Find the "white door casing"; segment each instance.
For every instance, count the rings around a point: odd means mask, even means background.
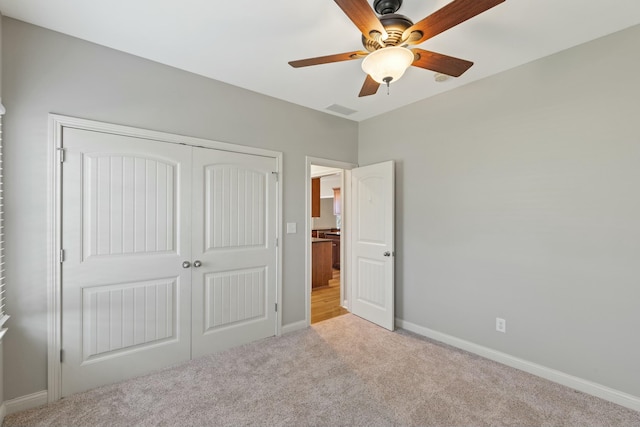
[[[351,294],[351,309],[354,314],[390,330],[394,330],[394,202],[394,165],[393,160],[381,163],[352,169],[351,216],[352,231]]]
[[[60,223],[50,230],[53,246],[49,309],[49,401],[83,390],[161,368],[190,358],[279,333],[275,303],[279,300],[280,262],[276,243],[280,218],[278,173],[282,154],[261,150],[227,144],[52,115],[53,139],[56,149],[65,151],[52,169],[60,174],[52,187]],[[64,347],[64,362],[55,356]],[[229,286],[236,288],[235,298],[228,294]],[[193,268],[195,259],[203,264]],[[199,335],[193,325],[201,325]],[[201,304],[207,296],[210,305]]]
[[[262,156],[216,151],[194,147],[193,158],[193,232],[192,253],[194,261],[193,276],[193,291],[192,356],[196,357],[269,336],[274,335],[276,292],[276,234],[277,166],[276,159]]]
[[[62,392],[64,396],[190,359],[190,338],[191,270],[180,267],[182,262],[190,259],[190,223],[189,216],[191,200],[190,147],[171,144],[163,144],[138,138],[67,128],[64,132],[65,162],[63,170],[63,244],[65,260],[62,264],[63,289],[62,308],[62,331],[64,350]]]

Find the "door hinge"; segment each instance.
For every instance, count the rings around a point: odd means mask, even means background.
[[[62,348],[60,351],[60,363],[63,363],[64,361],[64,351]]]
[[[275,171],[274,171],[272,173],[275,177],[277,183],[279,179],[279,173]]]
[[[60,163],[63,163],[65,160],[65,149],[63,148],[57,148],[58,152],[59,160]]]
[[[278,310],[278,305],[279,304],[275,303],[275,312],[279,311]]]
[[[278,247],[279,243],[278,238],[276,238],[275,241],[275,247]]]
[[[66,250],[62,249],[60,251],[60,263],[64,262],[65,260],[65,251]]]

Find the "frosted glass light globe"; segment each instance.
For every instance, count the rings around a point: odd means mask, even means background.
[[[399,47],[393,46],[379,49],[371,53],[365,57],[362,63],[362,70],[366,73],[378,83],[388,83],[397,81],[404,73],[414,60],[414,55],[412,51],[404,47]]]

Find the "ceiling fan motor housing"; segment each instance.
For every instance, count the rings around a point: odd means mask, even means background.
[[[384,27],[388,35],[387,39],[382,42],[386,46],[394,46],[398,45],[403,41],[402,37],[405,30],[413,25],[413,23],[408,17],[398,14],[393,13],[391,14],[387,14],[380,17],[380,21]],[[362,40],[363,45],[370,53],[383,47],[376,42],[366,38],[363,35]]]

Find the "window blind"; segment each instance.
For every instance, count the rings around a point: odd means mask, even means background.
[[[0,102],[0,329],[2,327],[8,318],[5,309],[5,250],[4,233],[5,229],[4,216],[4,191],[3,158],[4,152],[3,148],[2,127],[2,120],[5,110]],[[0,331],[0,337],[5,333],[5,328]]]

